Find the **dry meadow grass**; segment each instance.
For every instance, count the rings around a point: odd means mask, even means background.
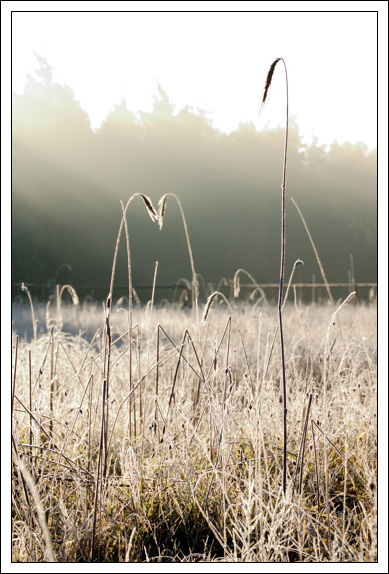
[[[128,312],[114,304],[111,313],[111,336],[108,377],[103,377],[107,352],[104,334],[106,318],[102,305],[87,302],[76,306],[62,305],[59,317],[54,308],[50,316],[37,306],[34,318],[39,321],[35,342],[31,332],[21,326],[32,317],[28,304],[14,310],[13,357],[13,434],[15,461],[12,477],[12,560],[24,562],[61,561],[142,562],[174,562],[221,561],[230,562],[333,561],[371,562],[376,560],[377,383],[376,360],[376,307],[349,304],[341,308],[334,322],[332,306],[289,304],[284,309],[286,372],[288,384],[288,457],[286,497],[282,490],[283,414],[277,309],[264,301],[228,303],[216,296],[198,336],[195,312],[176,305],[146,306],[133,310],[132,378],[129,382]],[[40,515],[36,496],[43,507]]]

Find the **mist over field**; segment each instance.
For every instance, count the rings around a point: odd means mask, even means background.
[[[122,213],[120,199],[125,203],[134,192],[148,194],[156,208],[161,195],[174,192],[181,201],[187,222],[196,270],[206,282],[218,283],[223,277],[231,279],[238,268],[245,268],[260,283],[276,283],[279,276],[280,230],[280,208],[284,134],[283,123],[284,111],[280,110],[281,127],[257,132],[253,123],[243,125],[228,135],[215,129],[205,112],[188,108],[177,110],[161,86],[155,98],[153,112],[131,114],[123,101],[116,105],[98,130],[93,133],[88,116],[75,99],[72,89],[52,82],[52,68],[42,61],[35,80],[31,76],[23,94],[13,94],[12,137],[12,282],[47,284],[64,262],[73,268],[63,267],[58,279],[59,283],[109,285],[113,255]],[[377,278],[377,173],[376,151],[369,152],[366,146],[333,143],[326,148],[304,143],[293,117],[290,123],[286,191],[286,279],[290,274],[295,260],[302,259],[305,264],[296,271],[295,280],[301,282],[321,281],[320,270],[306,232],[291,198],[295,199],[304,216],[318,251],[329,282],[347,282],[351,253],[357,282],[375,282]],[[152,223],[138,197],[129,207],[128,220],[134,285],[152,282],[155,262],[159,262],[157,284],[174,283],[184,277],[191,280],[191,270],[183,224],[177,204],[172,198],[168,203],[163,229]],[[127,284],[127,261],[123,234],[116,274],[116,284]]]

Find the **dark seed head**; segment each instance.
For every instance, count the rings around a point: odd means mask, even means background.
[[[277,58],[271,65],[268,72],[266,79],[263,95],[262,102],[262,108],[267,98],[268,91],[270,87],[275,68],[277,64],[280,60],[282,58]]]

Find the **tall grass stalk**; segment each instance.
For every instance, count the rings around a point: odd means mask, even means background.
[[[103,447],[104,437],[105,417],[104,419],[106,395],[107,397],[106,389],[107,381],[103,378],[102,395],[101,424],[100,427],[100,438],[96,473],[95,478],[95,493],[93,517],[92,537],[91,546],[91,561],[94,562],[95,552],[96,523],[99,502],[101,504],[101,481],[102,469]]]
[[[15,342],[15,353],[14,366],[12,379],[12,383],[11,404],[11,421],[13,421],[14,399],[15,394],[16,378],[17,371],[18,353],[19,341],[19,337],[20,336],[16,335]]]
[[[159,221],[159,216],[149,197],[141,193],[136,193],[129,198],[125,206],[121,201],[122,212],[122,216],[115,247],[112,267],[109,294],[107,299],[107,303],[112,300],[118,252],[123,226],[125,227],[128,271],[128,284],[129,282],[128,292],[129,305],[128,316],[129,357],[130,364],[129,369],[129,388],[130,390],[129,397],[131,396],[132,384],[132,297],[133,293],[130,245],[129,236],[126,217],[129,206],[136,196],[141,198],[152,221]],[[129,403],[129,434],[131,439],[131,400]],[[109,326],[110,320],[110,305],[107,305],[106,325]],[[109,378],[107,377],[107,398],[109,391]],[[107,353],[107,343],[105,347]],[[106,369],[106,361],[104,364]],[[106,427],[108,431],[108,425]]]
[[[155,295],[155,290],[157,274],[158,266],[158,260],[155,264],[155,269],[153,278],[153,282],[151,299],[149,303],[149,315],[148,336],[147,359],[147,371],[149,371],[150,363],[150,353],[151,339],[152,321],[153,307]],[[143,459],[144,442],[145,432],[145,428],[147,417],[147,397],[148,399],[147,388],[148,378],[146,377],[144,385],[143,408],[143,425],[142,448],[142,457]]]
[[[192,274],[192,305],[195,309],[197,329],[197,338],[200,338],[200,325],[198,303],[198,282],[194,262],[192,249],[188,229],[186,220],[180,200],[174,193],[168,193],[161,197],[158,205],[159,209],[158,213],[159,217],[159,223],[160,229],[162,229],[163,219],[166,209],[167,201],[168,197],[173,197],[176,199],[180,212],[184,228],[187,244]]]
[[[105,400],[103,401],[105,413],[103,413],[104,419],[104,433],[103,437],[105,454],[104,461],[104,474],[107,469],[108,443],[109,403],[108,399],[110,390],[110,360],[112,339],[111,336],[111,310],[113,298],[113,290],[116,270],[117,258],[122,231],[124,226],[126,230],[127,252],[129,283],[129,318],[128,329],[130,354],[131,352],[132,314],[132,281],[131,270],[130,247],[127,227],[126,216],[129,206],[134,198],[139,196],[142,200],[151,219],[155,221],[159,220],[159,216],[152,203],[149,197],[141,193],[136,193],[129,198],[125,206],[121,202],[122,210],[122,216],[115,247],[112,266],[109,293],[106,300],[105,313],[104,346],[103,369],[103,380],[107,381],[104,387],[106,394]],[[130,388],[132,383],[130,373]],[[131,370],[131,362],[130,364],[130,372]]]
[[[31,413],[32,411],[32,372],[31,349],[29,349],[28,352],[28,372],[29,394],[29,407]],[[32,417],[30,414],[29,421],[29,429],[30,445],[34,444],[33,443]],[[30,463],[32,466],[32,448],[30,448]],[[52,429],[50,429],[50,434],[52,434]]]
[[[287,400],[286,377],[285,361],[284,338],[282,316],[282,308],[283,288],[285,268],[285,246],[286,242],[285,233],[286,229],[285,222],[286,177],[288,141],[289,105],[288,86],[288,78],[286,65],[283,58],[277,58],[270,67],[267,76],[262,100],[260,114],[266,101],[267,96],[271,83],[276,65],[279,61],[283,62],[285,74],[286,86],[286,118],[285,133],[284,152],[283,169],[281,189],[281,246],[280,269],[280,276],[278,296],[278,310],[279,324],[281,355],[283,399],[283,476],[282,484],[284,494],[286,494],[287,470],[287,436]]]
[[[316,259],[318,263],[323,280],[325,284],[326,289],[333,308],[335,308],[335,304],[329,285],[327,278],[316,247],[304,217],[296,201],[292,197],[291,200],[293,204],[294,204],[302,221],[315,254]]]
[[[286,304],[290,287],[294,274],[296,267],[305,264],[299,259],[295,261],[288,283],[284,299],[282,305],[281,311],[283,311]],[[267,360],[263,376],[263,379],[266,379],[267,374],[271,358],[274,348],[275,341],[278,334],[279,326],[279,322],[275,331],[273,337],[272,343],[270,348],[270,352],[268,353]]]
[[[328,370],[328,362],[331,352],[329,338],[332,326],[335,325],[335,320],[339,312],[354,296],[356,292],[351,292],[348,296],[336,309],[331,318],[326,335],[324,355],[323,374],[323,429],[326,433],[327,419],[328,414],[327,411],[327,392]],[[328,525],[328,529],[330,529],[329,518],[329,504],[328,481],[327,471],[325,474],[325,496]],[[327,468],[327,453],[326,440],[324,443],[324,467]]]
[[[34,343],[36,343],[37,337],[37,323],[35,319],[35,316],[34,307],[31,295],[29,290],[25,285],[23,281],[21,285],[21,290],[26,293],[27,296],[29,301],[31,311],[32,319],[33,335],[33,339]]]
[[[132,389],[132,338],[133,322],[132,317],[133,313],[132,308],[133,291],[132,280],[132,276],[129,235],[127,220],[125,216],[125,208],[123,203],[121,200],[121,204],[124,220],[126,243],[127,262],[128,274],[128,338],[129,344],[128,348],[129,358],[129,389]],[[130,398],[128,406],[128,426],[130,441],[132,438],[132,398]]]
[[[50,335],[50,344],[49,342],[50,348],[50,413],[51,417],[53,417],[53,405],[54,393],[56,389],[55,387],[54,372],[54,330],[55,329],[51,328]],[[50,433],[53,434],[53,418],[51,418],[50,425]]]
[[[302,435],[300,443],[299,451],[296,466],[295,478],[294,479],[291,499],[293,500],[293,497],[295,489],[296,482],[299,471],[299,463],[300,465],[300,473],[299,490],[299,494],[301,494],[302,486],[303,466],[305,445],[308,425],[311,406],[313,396],[310,392],[306,413]]]

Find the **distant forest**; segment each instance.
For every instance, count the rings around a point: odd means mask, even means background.
[[[149,196],[156,207],[162,194],[173,193],[179,197],[187,220],[196,270],[205,281],[217,285],[222,278],[231,279],[238,268],[246,269],[260,283],[276,283],[279,277],[280,243],[280,210],[284,133],[283,127],[258,131],[253,124],[244,124],[228,135],[214,128],[206,113],[189,107],[177,111],[164,90],[159,86],[151,113],[130,113],[124,100],[115,105],[98,131],[93,131],[87,114],[76,100],[72,88],[52,82],[52,68],[42,60],[36,75],[30,77],[23,93],[12,96],[12,282],[48,284],[62,264],[66,263],[57,276],[59,283],[109,285],[113,255],[122,213],[120,199],[125,203],[132,194],[140,192]],[[369,152],[364,144],[334,143],[326,147],[304,143],[292,116],[290,122],[286,194],[286,279],[290,274],[295,260],[302,259],[305,265],[296,269],[295,280],[299,282],[321,281],[320,271],[310,241],[291,198],[297,202],[304,216],[330,282],[347,282],[352,256],[357,282],[377,281],[377,151]],[[159,262],[157,284],[174,283],[182,278],[191,279],[191,271],[183,224],[176,201],[169,199],[162,231],[151,220],[137,197],[130,207],[127,218],[131,249],[134,285],[152,283],[155,261]],[[127,259],[123,234],[119,256],[116,279],[117,284],[127,284]]]

